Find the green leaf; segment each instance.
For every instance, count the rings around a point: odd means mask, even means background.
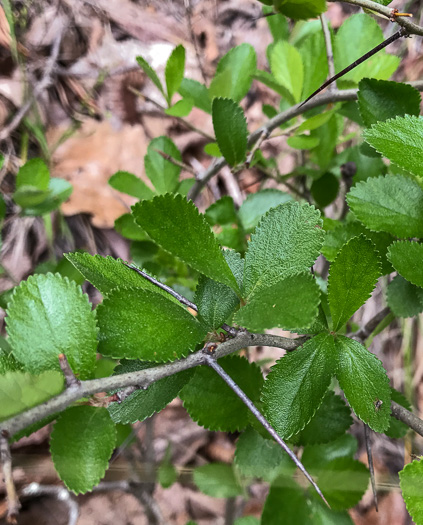
[[[142,229],[135,221],[131,213],[127,213],[122,215],[115,220],[114,227],[116,231],[126,238],[135,241],[144,241],[147,237],[147,235]]]
[[[343,510],[354,506],[360,501],[367,488],[369,480],[369,472],[363,463],[348,457],[342,457],[333,460],[326,464],[320,473],[319,478],[319,486],[332,509],[337,510]]]
[[[320,140],[318,137],[314,137],[309,135],[295,135],[287,139],[287,143],[291,148],[303,150],[307,150],[315,148],[319,144]]]
[[[404,437],[407,433],[409,429],[408,425],[397,419],[391,414],[390,421],[390,426],[384,433],[389,437],[395,439],[399,439]],[[405,396],[393,388],[391,388],[391,400],[394,401],[410,411],[412,410],[411,404],[408,401]]]
[[[376,21],[367,14],[356,14],[349,17],[342,25],[335,37],[334,46],[335,71],[338,73],[384,40],[382,30]],[[338,82],[339,88],[351,87],[351,85],[356,84],[364,77],[371,77],[375,79],[388,79],[394,72],[397,68],[400,62],[400,58],[396,56],[388,54],[384,49],[372,57],[343,76]],[[365,34],[366,38],[357,38],[357,35],[362,35]]]
[[[205,212],[205,217],[207,221],[210,225],[230,225],[238,222],[237,215],[233,199],[227,195],[219,199],[209,206]]]
[[[118,288],[110,292],[103,302],[97,309],[97,316],[100,329],[99,338],[99,351],[108,357],[138,359],[158,362],[170,361],[186,356],[205,335],[205,330],[195,318],[181,306],[154,292],[138,288]]]
[[[268,87],[273,90],[284,98],[289,105],[294,105],[295,103],[294,97],[288,89],[276,81],[273,75],[266,71],[260,70],[256,70],[253,76],[253,78],[261,82]]]
[[[343,336],[338,336],[334,339],[338,362],[336,369],[336,375],[340,385],[351,407],[360,419],[376,432],[385,432],[389,426],[391,396],[388,378],[380,360],[357,341]]]
[[[165,71],[165,78],[167,90],[167,96],[169,105],[173,95],[178,91],[184,75],[185,63],[185,49],[182,44],[174,48],[166,64]]]
[[[235,465],[242,475],[248,478],[261,478],[266,481],[272,482],[275,478],[284,473],[290,475],[295,470],[295,466],[287,454],[283,451],[279,445],[272,441],[263,437],[257,432],[250,427],[239,437],[236,447],[234,462]]]
[[[30,277],[16,288],[7,309],[7,330],[14,355],[22,364],[25,370],[35,374],[48,370],[60,370],[58,357],[61,353],[65,354],[74,373],[82,379],[90,378],[95,368],[97,340],[96,320],[87,296],[76,283],[60,276],[51,274],[43,275],[39,274]]]
[[[272,48],[270,54],[270,66],[272,73],[278,84],[279,84],[289,91],[297,103],[300,101],[303,88],[304,76],[303,62],[300,52],[292,45],[285,41],[277,41]]]
[[[29,208],[33,209],[44,202],[48,198],[49,194],[48,190],[40,190],[35,187],[31,186],[22,186],[13,193],[13,198],[14,202],[24,209]]]
[[[420,112],[420,107],[421,97],[418,91],[410,85],[401,83],[365,78],[359,82],[358,101],[361,116],[366,126],[368,127],[380,121],[385,121],[396,116],[413,115],[418,116]]]
[[[238,311],[235,317],[236,323],[252,331],[260,331],[270,328],[280,327],[287,330],[310,326],[317,315],[317,311],[320,300],[320,289],[312,275],[308,272],[284,278],[267,287],[261,286],[254,294],[247,304]]]
[[[122,259],[115,259],[110,256],[103,257],[97,254],[93,256],[85,252],[66,253],[65,256],[84,276],[88,281],[104,295],[119,287],[127,287],[145,289],[162,295],[170,300],[173,300],[172,296],[160,288],[138,274],[133,270],[124,265]]]
[[[182,158],[181,154],[171,139],[164,136],[153,139],[149,144],[147,150],[147,154],[144,158],[145,172],[153,184],[158,194],[163,194],[167,192],[173,192],[178,185],[181,168],[163,157],[159,152],[160,151],[168,155],[177,161],[181,162]]]
[[[7,419],[34,406],[38,405],[59,394],[64,388],[64,377],[61,372],[53,371],[46,371],[38,375],[33,375],[19,371],[7,371],[0,376],[0,421]]]
[[[328,391],[324,398],[322,403],[309,423],[304,428],[296,438],[297,441],[304,445],[320,443],[326,443],[336,439],[343,435],[353,422],[349,407],[347,407],[343,399],[337,395],[332,391]]]
[[[324,444],[305,445],[301,459],[302,463],[309,472],[318,476],[324,469],[326,464],[337,458],[345,457],[349,457],[352,459],[356,453],[358,448],[358,443],[356,438],[350,434],[343,434],[343,435],[334,440]]]
[[[302,488],[292,480],[288,478],[282,478],[281,480],[276,479],[270,488],[270,490],[265,502],[261,519],[261,525],[310,525],[308,504],[307,506]]]
[[[263,409],[266,417],[283,439],[287,439],[302,430],[309,422],[321,404],[332,377],[335,361],[333,338],[328,334],[322,333],[305,343],[301,348],[282,357],[272,368],[266,379],[262,394]]]
[[[116,190],[134,197],[138,199],[150,199],[155,195],[154,191],[149,188],[140,178],[133,174],[125,171],[117,171],[109,180],[109,185]]]
[[[187,370],[162,379],[150,385],[147,390],[137,390],[121,403],[115,402],[111,403],[108,408],[112,420],[116,423],[129,423],[133,424],[137,421],[142,421],[165,408],[177,395],[193,374],[191,370]],[[157,365],[152,363],[130,360],[122,360],[115,370],[113,375],[118,375],[133,372],[150,368]]]
[[[290,33],[289,22],[287,18],[281,14],[274,14],[271,16],[267,16],[266,20],[273,39],[274,41],[281,40],[288,40]],[[273,9],[270,6],[273,6],[271,1],[267,4],[269,7],[263,6],[263,14],[274,13]],[[261,3],[267,3],[266,1]]]
[[[327,123],[311,131],[310,135],[319,139],[319,143],[313,151],[312,154],[312,160],[317,163],[322,170],[326,170],[328,167],[335,153],[335,147],[341,132],[340,125],[342,125],[342,119],[338,114],[333,114]]]
[[[68,488],[76,494],[88,492],[97,484],[104,475],[114,448],[116,439],[116,433],[115,426],[106,409],[88,406],[80,406],[70,408],[60,415],[52,430],[50,448],[54,464],[59,476]]]
[[[268,188],[248,195],[246,199],[242,204],[238,212],[238,215],[244,230],[248,233],[252,232],[259,222],[262,216],[266,214],[270,209],[276,207],[280,204],[293,200],[290,194],[272,188]]]
[[[246,298],[250,297],[261,287],[267,287],[283,278],[303,272],[308,271],[318,256],[323,242],[324,232],[321,228],[322,224],[319,212],[314,207],[296,202],[288,202],[272,209],[263,217],[251,238],[245,260],[244,288]]]
[[[302,58],[304,74],[304,82],[302,92],[302,99],[305,99],[325,82],[328,76],[328,64],[323,32],[321,31],[309,35],[302,41],[298,48]]]
[[[320,501],[316,500],[311,502],[311,514],[310,523],[318,525],[354,525],[352,519],[347,511],[338,511],[330,509]]]
[[[341,250],[331,266],[328,281],[328,297],[334,331],[339,330],[362,305],[367,301],[374,289],[381,273],[380,262],[373,243],[363,235],[351,239]]]
[[[194,301],[197,306],[200,317],[206,324],[209,329],[215,329],[221,326],[225,322],[238,306],[240,301],[238,296],[227,286],[217,282],[202,275],[199,280],[195,295]],[[241,288],[244,269],[244,263],[239,254],[233,251],[225,251],[224,255],[227,262],[237,280],[239,288]]]
[[[213,370],[207,367],[198,367],[189,383],[182,389],[180,396],[185,407],[192,419],[209,430],[233,432],[245,429],[249,422],[249,410],[239,398]],[[258,399],[263,380],[259,367],[254,363],[250,363],[244,358],[237,356],[229,356],[218,360],[222,367],[254,403]]]
[[[170,107],[165,110],[164,113],[170,116],[181,117],[185,117],[190,114],[194,104],[192,99],[185,98],[178,101]]]
[[[230,74],[226,78],[229,82],[225,92],[224,96],[238,102],[246,95],[250,88],[252,81],[252,76],[256,69],[256,54],[254,49],[250,44],[245,43],[234,47],[220,59],[216,69],[216,76],[221,75],[225,72]],[[223,94],[214,92],[216,96],[222,96]],[[213,92],[212,86],[213,82],[210,86],[210,91]]]
[[[393,118],[384,122],[378,122],[369,129],[364,132],[364,137],[367,143],[374,147],[377,151],[402,168],[416,175],[423,176],[423,168],[420,159],[423,154],[423,117],[419,116],[414,116],[406,115],[402,117]]]
[[[158,468],[158,480],[163,488],[168,488],[177,480],[178,476],[178,472],[174,466],[171,462],[171,447],[169,443],[164,457]]]
[[[334,201],[338,194],[339,188],[339,181],[337,177],[330,172],[326,172],[320,177],[312,183],[310,190],[313,198],[318,206],[324,208],[330,204]]]
[[[16,176],[16,189],[19,189],[28,186],[34,187],[40,191],[47,191],[49,186],[50,176],[49,169],[41,158],[35,158],[26,162],[19,170]]]
[[[206,144],[204,147],[204,152],[208,155],[215,157],[221,157],[222,155],[218,146],[217,143],[213,142],[213,143]]]
[[[423,311],[423,289],[414,285],[399,275],[398,275],[388,284],[387,291],[387,303],[393,313],[396,317],[412,317],[419,314]]]
[[[42,202],[34,205],[35,206],[29,205],[24,209],[24,215],[31,216],[37,216],[44,215],[58,209],[60,205],[69,198],[73,190],[72,185],[66,180],[58,178],[51,178],[49,182],[48,192],[46,193]]]
[[[421,525],[423,522],[423,500],[421,496],[423,492],[423,462],[420,460],[415,460],[412,462],[405,466],[403,470],[399,472],[400,484],[403,497],[408,511],[416,525]]]
[[[315,18],[327,10],[327,8],[325,0],[274,0],[274,4],[277,10],[289,18],[296,20],[303,20],[311,18]]]
[[[207,113],[211,114],[211,102],[208,90],[206,86],[197,81],[192,79],[184,78],[181,83],[178,90],[182,97],[189,99],[193,101],[195,107],[201,109]]]
[[[239,164],[245,160],[247,148],[247,143],[248,133],[246,120],[242,108],[232,100],[228,98],[214,98],[212,105],[212,114],[214,131],[219,148],[226,161],[232,166]]]
[[[367,180],[370,177],[377,177],[386,173],[386,166],[381,157],[376,153],[377,157],[370,157],[363,154],[359,146],[356,146],[349,149],[348,161],[354,162],[356,166],[356,172],[353,178],[353,185],[358,182]],[[363,144],[367,146],[364,142]]]
[[[423,237],[423,191],[418,182],[411,178],[398,175],[388,175],[384,177],[372,178],[353,187],[347,196],[347,203],[358,219],[364,223],[371,230],[387,232],[400,238],[417,237]]]
[[[240,518],[238,518],[234,521],[234,525],[260,525],[260,520],[252,515],[248,515]]]
[[[423,256],[423,245],[417,242],[397,241],[390,246],[388,250],[388,258],[399,274],[416,286],[423,287],[423,271],[421,263]]]
[[[139,66],[141,67],[148,77],[155,85],[163,95],[165,95],[164,90],[160,81],[155,71],[154,70],[143,57],[139,56],[135,59],[137,60]]]
[[[296,130],[295,133],[298,134],[308,130],[313,130],[318,128],[325,124],[329,121],[333,114],[333,110],[327,111],[318,114],[306,119]]]
[[[135,220],[149,235],[152,239],[164,249],[201,273],[217,281],[227,285],[236,291],[239,290],[236,280],[229,267],[219,246],[204,217],[199,212],[192,201],[188,201],[180,195],[168,195],[159,196],[150,201],[143,201],[138,203],[132,208]]]
[[[193,480],[201,492],[209,496],[220,498],[226,498],[235,497],[243,494],[243,489],[239,484],[231,465],[219,463],[211,463],[196,468],[193,473]]]

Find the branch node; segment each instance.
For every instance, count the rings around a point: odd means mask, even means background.
[[[64,353],[58,354],[59,365],[65,378],[66,388],[74,388],[80,386],[80,381],[75,375],[71,368],[69,363]]]

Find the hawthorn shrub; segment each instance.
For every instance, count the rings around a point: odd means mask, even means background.
[[[68,253],[49,274],[35,273],[2,298],[7,307],[7,337],[1,339],[0,368],[0,428],[3,442],[14,441],[53,421],[51,453],[59,477],[74,494],[89,492],[103,477],[116,444],[116,429],[148,418],[179,396],[192,419],[209,430],[239,433],[233,464],[210,464],[194,469],[193,482],[207,495],[226,498],[245,496],[251,482],[261,480],[270,486],[260,523],[352,524],[347,510],[358,503],[369,485],[369,469],[354,458],[358,441],[349,431],[355,417],[369,430],[400,440],[411,428],[422,434],[423,422],[411,413],[410,401],[392,387],[383,365],[367,345],[396,318],[414,317],[423,312],[423,120],[420,114],[420,82],[414,85],[390,81],[401,59],[382,50],[339,78],[336,87],[300,106],[328,77],[332,50],[337,74],[383,40],[382,29],[368,13],[354,14],[326,38],[316,18],[326,10],[325,1],[293,0],[284,2],[262,2],[279,13],[267,19],[274,40],[267,49],[268,69],[257,70],[255,49],[247,43],[235,47],[221,58],[209,86],[184,76],[185,48],[177,45],[167,62],[164,84],[142,56],[138,64],[161,93],[169,115],[185,118],[195,106],[212,120],[216,139],[204,149],[216,159],[200,177],[180,180],[182,155],[169,137],[153,138],[144,159],[149,186],[129,172],[118,172],[109,179],[111,187],[139,199],[130,212],[116,220],[116,230],[131,242],[131,263],[81,252]],[[201,214],[193,201],[210,178],[227,163],[236,174],[247,165],[283,183],[289,177],[278,174],[276,160],[261,153],[260,147],[274,130],[287,136],[287,145],[302,152],[303,163],[291,173],[293,193],[267,188],[250,195],[238,209],[226,195]],[[23,215],[45,215],[58,208],[72,190],[64,180],[51,178],[44,162],[33,158],[18,171],[13,199]],[[262,105],[269,122],[250,135],[241,103],[255,78],[280,95],[279,107]],[[406,506],[416,524],[423,523],[423,464],[416,458],[398,474]],[[262,367],[238,352],[251,345],[273,346],[287,350],[264,378]],[[366,303],[378,282],[382,282],[387,306],[365,326],[356,326],[350,319]],[[179,477],[168,456],[159,470],[159,481],[167,487]],[[86,279],[104,296],[94,311],[80,286]],[[385,2],[353,2],[383,14],[390,11]],[[307,472],[315,487],[298,482],[297,467]],[[403,17],[390,13],[411,34],[419,34]],[[287,339],[271,333],[275,327],[290,331],[297,336]],[[108,392],[101,402],[86,400],[98,392]],[[244,518],[235,523],[256,523],[255,518]]]

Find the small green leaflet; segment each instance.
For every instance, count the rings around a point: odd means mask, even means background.
[[[307,341],[303,346],[281,358],[272,368],[266,379],[262,393],[262,398],[264,414],[268,420],[282,438],[287,439],[302,430],[312,418],[321,404],[330,383],[336,363],[335,348],[332,336],[326,333],[322,333]]]
[[[363,235],[351,239],[341,250],[331,266],[328,282],[328,298],[332,319],[334,332],[339,330],[366,301],[370,296],[376,286],[377,280],[381,274],[380,262],[373,243]]]
[[[403,117],[398,117],[375,124],[363,134],[366,141],[384,156],[402,168],[416,175],[423,176],[423,168],[420,160],[423,154],[423,117],[419,116],[414,116],[406,115]]]
[[[160,136],[152,140],[149,144],[147,150],[147,154],[144,158],[145,171],[155,188],[158,194],[162,194],[175,191],[178,185],[181,168],[163,157],[159,152],[163,152],[177,161],[181,162],[182,158],[181,154],[176,146],[171,139],[165,136]]]
[[[290,478],[284,477],[274,481],[270,488],[269,493],[265,502],[261,519],[261,525],[310,525],[310,518],[308,506],[305,501],[303,489]]]
[[[16,189],[31,186],[41,191],[47,191],[49,186],[50,176],[49,169],[41,158],[35,158],[26,162],[19,170],[16,176]]]
[[[388,252],[388,258],[400,275],[416,286],[423,287],[423,269],[422,265],[423,255],[423,245],[417,242],[397,241],[390,246]]]
[[[8,371],[0,376],[0,421],[10,418],[12,416],[44,402],[62,392],[64,385],[64,377],[62,372],[54,371],[48,371],[44,372],[39,375],[33,375],[19,371]]]
[[[132,208],[135,220],[149,235],[154,241],[167,251],[210,278],[227,285],[237,292],[240,292],[237,283],[209,226],[192,201],[188,201],[180,195],[173,195],[167,194],[162,196],[157,196],[153,200],[139,202]]]
[[[168,488],[177,480],[178,476],[178,472],[174,465],[172,464],[171,459],[171,446],[169,442],[169,444],[164,457],[158,468],[158,480],[160,484],[163,488]]]
[[[212,113],[213,125],[217,143],[222,154],[229,165],[234,166],[244,161],[246,156],[248,132],[246,120],[242,108],[235,102],[228,98],[214,98],[212,105]]]
[[[390,426],[385,432],[386,435],[394,439],[399,439],[404,437],[408,433],[409,428],[406,424],[401,421],[397,419],[391,414],[390,421]],[[412,406],[403,394],[391,387],[391,400],[397,403],[407,409],[407,410],[412,411]]]
[[[336,375],[340,385],[350,405],[358,417],[372,429],[376,432],[383,432],[388,429],[390,422],[390,407],[391,395],[388,378],[380,360],[357,341],[343,336],[335,336],[334,341],[337,359]]]
[[[274,6],[277,11],[294,20],[302,20],[310,18],[314,18],[326,11],[327,9],[325,0],[274,0],[273,2]]]
[[[329,172],[326,172],[320,177],[316,180],[314,180],[311,186],[310,191],[315,202],[321,208],[325,208],[335,200],[338,194],[340,185],[339,180],[336,176]]]
[[[206,333],[204,328],[185,308],[154,292],[137,288],[119,288],[112,290],[97,309],[97,318],[100,329],[99,338],[99,351],[104,355],[116,358],[142,359],[147,361],[162,362],[171,361],[187,355],[191,351],[195,349],[195,345],[201,341]]]
[[[185,98],[192,100],[195,106],[204,111],[211,114],[211,102],[209,94],[206,86],[197,81],[192,79],[184,78],[181,83],[178,90],[181,95]]]
[[[250,193],[242,204],[238,212],[239,218],[245,231],[251,233],[258,224],[262,216],[272,208],[289,201],[293,200],[289,194],[276,189],[268,188],[259,191],[255,193]]]
[[[22,365],[26,371],[36,374],[46,370],[60,370],[58,357],[61,353],[65,354],[74,373],[82,379],[87,379],[91,377],[95,367],[96,359],[97,335],[96,320],[87,296],[75,282],[62,277],[58,274],[50,274],[44,275],[40,274],[29,277],[27,281],[23,281],[15,289],[7,310],[7,329],[14,356]]]
[[[143,57],[139,56],[136,59],[139,65],[150,79],[160,91],[163,95],[165,95],[164,90],[160,81],[156,73],[153,69]]]
[[[423,310],[423,289],[414,285],[405,279],[400,275],[398,275],[388,284],[387,291],[387,302],[394,315],[398,317],[412,317],[422,312]]]
[[[243,494],[243,490],[238,481],[231,465],[220,463],[213,463],[197,467],[194,471],[193,476],[193,480],[201,492],[210,496],[218,498],[229,498],[238,496]]]
[[[210,430],[232,432],[243,430],[249,424],[249,410],[233,391],[223,381],[213,370],[207,367],[197,367],[193,377],[180,393],[185,408],[193,420]],[[254,363],[250,363],[244,358],[237,356],[228,356],[217,361],[253,402],[257,401],[263,382],[263,378],[259,367]]]
[[[306,469],[313,475],[317,475],[318,476],[326,464],[337,458],[344,457],[348,457],[353,458],[357,451],[358,447],[358,443],[356,438],[350,434],[344,434],[336,439],[324,444],[305,445],[301,459]]]
[[[320,31],[309,35],[299,44],[299,51],[302,59],[304,74],[304,79],[301,99],[304,100],[320,86],[324,83],[328,76],[328,64],[323,32]],[[316,115],[309,120],[314,119],[323,115]],[[298,133],[303,130],[297,130]],[[302,128],[305,129],[313,129],[311,128]]]
[[[146,185],[140,178],[133,174],[125,171],[117,171],[109,180],[109,185],[116,190],[125,193],[138,199],[149,199],[153,197],[155,193],[148,187]]]
[[[97,485],[105,473],[116,442],[116,431],[115,426],[108,413],[107,409],[88,406],[76,406],[68,409],[59,416],[51,434],[50,448],[54,464],[59,476],[65,484],[67,488],[76,494],[87,492]]]
[[[297,275],[284,278],[268,287],[260,287],[248,303],[239,310],[235,317],[237,324],[253,331],[260,331],[270,328],[280,327],[288,330],[297,328],[310,326],[317,315],[320,298],[320,289],[310,273],[302,273]]]
[[[423,522],[423,500],[422,496],[423,492],[423,461],[415,460],[412,462],[405,466],[403,470],[399,473],[401,490],[407,509],[416,525],[421,525]]]
[[[278,84],[279,84],[289,91],[297,104],[300,100],[303,89],[304,73],[302,58],[300,52],[293,46],[287,42],[280,40],[272,46],[270,54],[270,66],[272,73]]]
[[[324,239],[324,232],[321,228],[320,212],[310,205],[296,202],[288,202],[270,210],[262,219],[251,237],[245,259],[244,289],[246,298],[250,297],[261,287],[266,287],[286,277],[308,271],[318,256]]]
[[[166,64],[165,72],[165,76],[167,91],[167,97],[169,105],[174,94],[179,88],[182,81],[184,75],[185,63],[185,49],[182,45],[178,45],[172,52]]]
[[[372,230],[386,232],[401,238],[416,237],[423,237],[423,190],[417,181],[411,178],[400,175],[388,175],[384,177],[372,178],[353,187],[347,196],[347,202],[356,217],[368,228]]]
[[[162,379],[149,386],[147,390],[137,390],[121,403],[114,402],[109,405],[108,410],[112,419],[116,423],[120,423],[124,424],[129,423],[133,424],[137,421],[143,421],[155,413],[160,411],[176,397],[192,375],[193,370],[188,370]],[[122,360],[115,370],[113,375],[117,375],[150,368],[157,364],[133,360]]]
[[[418,116],[420,112],[420,106],[421,98],[420,94],[416,89],[409,85],[396,82],[379,80],[372,78],[364,78],[359,82],[358,101],[361,116],[365,125],[368,127],[380,121],[385,121],[397,116],[412,115]]]

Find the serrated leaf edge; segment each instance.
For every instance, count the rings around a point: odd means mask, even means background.
[[[422,289],[421,285],[417,284],[414,280],[407,278],[400,273],[394,265],[390,258],[391,252],[391,247],[395,245],[401,244],[404,245],[404,244],[409,245],[416,245],[421,246],[422,254],[423,256],[423,244],[420,243],[416,241],[399,240],[395,240],[388,248],[387,254],[387,258],[399,275],[400,275],[406,280],[412,284]]]

